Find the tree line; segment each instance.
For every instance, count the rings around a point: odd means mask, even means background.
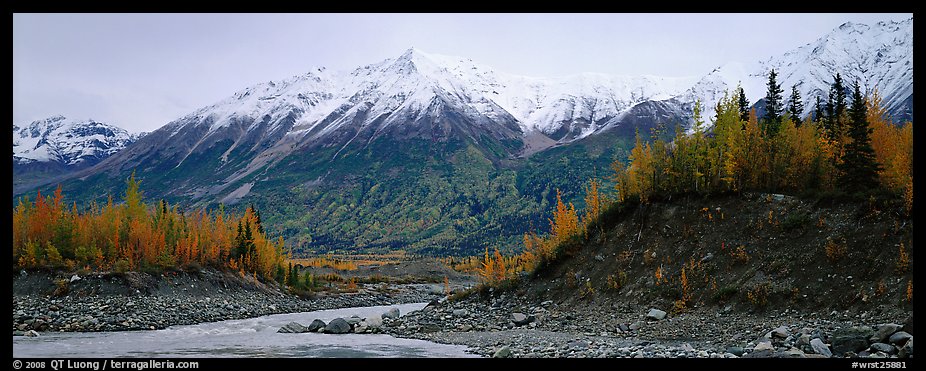
[[[282,237],[273,240],[264,231],[259,212],[251,205],[240,215],[227,215],[222,205],[210,213],[203,210],[188,213],[162,200],[155,205],[145,204],[134,173],[127,180],[127,188],[121,204],[115,204],[111,196],[105,205],[91,204],[83,211],[79,211],[75,202],[67,208],[60,185],[53,196],[43,196],[39,190],[34,201],[22,197],[12,212],[13,230],[12,236],[14,268],[37,268],[41,267],[75,269],[79,268],[120,271],[160,271],[166,269],[196,269],[205,266],[237,271],[267,280],[283,283],[287,277],[284,267],[284,242]]]

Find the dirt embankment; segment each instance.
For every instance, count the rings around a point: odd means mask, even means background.
[[[659,307],[671,312],[679,304],[678,310],[707,306],[722,310],[759,313],[787,308],[803,311],[859,310],[912,311],[913,303],[907,300],[913,274],[913,219],[905,214],[900,206],[866,202],[848,203],[810,201],[782,195],[749,194],[744,196],[726,196],[711,198],[690,198],[672,202],[658,202],[605,216],[601,225],[593,227],[588,241],[568,249],[565,257],[522,284],[515,290],[541,301],[549,299],[579,307],[635,304]]]

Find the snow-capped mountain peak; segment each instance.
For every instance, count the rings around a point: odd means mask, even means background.
[[[818,96],[825,101],[835,73],[840,73],[847,86],[856,80],[865,91],[877,88],[889,113],[897,119],[911,119],[912,115],[911,107],[913,82],[913,18],[902,21],[879,22],[873,25],[846,22],[815,41],[793,49],[783,54],[747,64],[730,63],[712,71],[684,94],[686,99],[701,97],[708,115],[713,115],[713,107],[726,89],[732,90],[740,81],[751,104],[765,97],[768,72],[774,68],[778,75],[778,82],[787,93],[791,86],[797,86],[803,100],[806,115],[810,113],[814,100]]]
[[[132,134],[123,129],[92,120],[75,120],[59,115],[21,125],[13,125],[13,164],[26,164],[36,162],[54,162],[66,166],[86,166],[94,164],[117,152],[138,139],[144,134]]]

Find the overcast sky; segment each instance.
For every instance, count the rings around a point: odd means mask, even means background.
[[[13,123],[24,123],[58,114],[77,119],[91,118],[120,126],[132,132],[153,131],[172,120],[224,98],[249,85],[301,75],[317,65],[343,71],[398,56],[411,46],[429,53],[467,57],[503,72],[532,76],[558,76],[587,72],[629,75],[700,76],[729,61],[749,62],[774,56],[813,41],[847,21],[871,24],[881,20],[904,20],[913,14],[856,13],[852,14],[13,14]]]

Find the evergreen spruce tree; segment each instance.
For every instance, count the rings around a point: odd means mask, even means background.
[[[844,120],[843,116],[847,108],[845,89],[840,75],[838,72],[834,77],[834,82],[831,87],[826,108],[826,119],[824,122],[824,133],[831,139],[837,138],[843,133],[843,124]]]
[[[872,132],[867,120],[867,109],[865,101],[861,94],[859,86],[855,81],[853,88],[852,105],[849,109],[846,133],[849,139],[845,145],[845,152],[839,165],[839,173],[838,184],[841,189],[852,194],[869,191],[878,186],[878,172],[881,166],[876,162],[875,155],[870,136]]]
[[[782,99],[782,90],[780,86],[777,82],[777,74],[774,69],[770,69],[767,94],[765,98],[766,110],[763,120],[763,132],[768,137],[772,137],[778,132],[781,121],[781,115],[783,111]]]
[[[800,126],[803,114],[804,108],[800,94],[796,86],[792,86],[792,90],[789,99],[789,106],[788,111],[792,119],[797,127]]]
[[[738,95],[737,100],[738,106],[739,108],[740,118],[744,123],[748,121],[749,117],[749,103],[745,95],[744,90],[741,86],[737,86]]]

